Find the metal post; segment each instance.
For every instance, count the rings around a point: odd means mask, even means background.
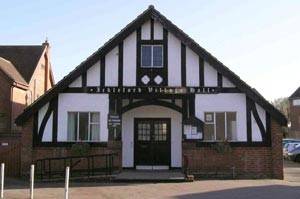
[[[33,194],[34,184],[34,173],[35,167],[32,163],[30,173],[30,199],[33,199],[33,195],[35,194]]]
[[[1,163],[1,192],[0,190],[1,194],[0,192],[0,198],[3,199],[4,197],[4,170],[5,164],[3,163]]]
[[[66,167],[65,180],[65,199],[68,199],[69,191],[69,177],[70,167]]]

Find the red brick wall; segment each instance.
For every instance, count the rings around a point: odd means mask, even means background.
[[[2,71],[0,70],[0,113],[0,134],[6,134],[10,132],[11,114],[11,100],[10,102],[11,96],[11,89],[12,83]]]
[[[30,164],[32,164],[35,160],[39,159],[57,157],[61,157],[73,155],[71,153],[71,148],[69,147],[38,147],[32,148],[32,139],[33,131],[32,133],[33,125],[33,120],[31,117],[31,119],[27,121],[23,127],[21,141],[22,139],[21,150],[21,176],[25,176],[29,175]],[[90,154],[100,154],[108,152],[114,152],[118,153],[118,157],[114,159],[114,165],[119,167],[120,169],[121,167],[121,154],[122,156],[121,149],[121,142],[109,142],[107,147],[92,147],[91,150]]]
[[[273,120],[271,124],[272,138],[272,147],[232,147],[232,152],[223,154],[217,153],[216,150],[211,147],[196,147],[196,143],[183,143],[183,156],[187,156],[189,164],[189,169],[191,169],[191,172],[205,173],[210,173],[223,172],[232,173],[232,168],[234,167],[236,178],[272,178],[283,179],[283,171],[282,148],[282,136],[281,127]]]
[[[233,167],[235,167],[235,173],[237,178],[272,178],[283,179],[282,141],[282,136],[281,127],[273,120],[271,121],[272,143],[271,147],[232,147],[232,153],[226,154],[220,154],[210,147],[196,147],[195,144],[184,142],[183,145],[183,155],[188,157],[190,169],[205,172],[211,172],[220,171],[231,172]],[[66,156],[71,154],[70,148],[62,147],[42,147],[32,148],[32,118],[23,126],[21,154],[21,171],[22,175],[28,175],[30,165],[35,159],[45,158]],[[121,142],[110,142],[107,147],[98,147],[92,148],[92,154],[97,154],[105,152],[118,152],[119,156],[115,163],[121,168]]]

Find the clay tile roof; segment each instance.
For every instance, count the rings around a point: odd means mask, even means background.
[[[0,58],[0,70],[4,72],[8,77],[14,81],[22,84],[27,85],[26,81],[24,79],[15,67],[11,62],[1,57]]]
[[[45,46],[41,45],[36,45],[16,46],[1,46],[0,44],[0,57],[10,61],[15,67],[21,75],[26,82],[29,83],[34,72],[38,62],[44,50]]]

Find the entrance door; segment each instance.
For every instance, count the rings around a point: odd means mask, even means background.
[[[171,150],[170,139],[170,118],[136,118],[134,121],[135,130],[134,139],[135,143],[134,144],[134,161],[136,169],[168,169],[170,165],[171,153],[170,148]]]

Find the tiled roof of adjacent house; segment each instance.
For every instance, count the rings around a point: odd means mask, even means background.
[[[2,57],[5,59],[10,61],[15,67],[21,75],[28,84],[30,80],[36,67],[39,60],[44,50],[45,46],[41,45],[36,45],[16,46],[1,46],[0,44],[0,57]]]
[[[289,97],[289,99],[298,98],[300,98],[300,87],[298,87],[296,91]]]
[[[0,70],[4,72],[9,78],[18,83],[20,83],[26,85],[27,85],[27,83],[15,67],[11,62],[1,57],[0,58]]]

